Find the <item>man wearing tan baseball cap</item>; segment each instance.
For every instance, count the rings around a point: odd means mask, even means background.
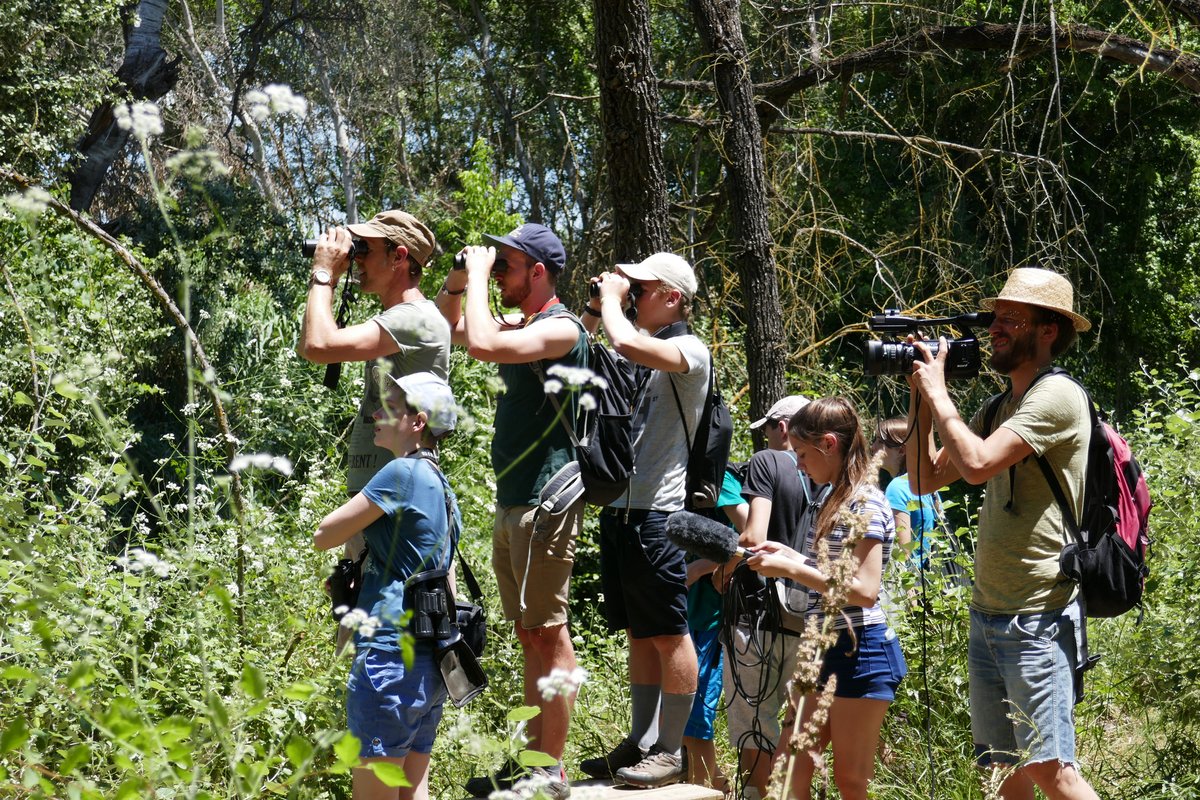
[[[946,342],[942,341],[936,358],[921,341],[915,344],[923,360],[913,359],[909,426],[917,425],[906,446],[910,483],[917,494],[936,490],[961,478],[987,487],[980,512],[970,617],[969,660],[971,729],[978,766],[1012,769],[999,788],[1001,797],[1032,797],[1036,785],[1050,797],[1083,800],[1098,798],[1077,768],[1072,697],[1078,698],[1077,672],[1083,663],[1079,632],[1084,621],[1075,586],[1059,569],[1059,555],[1068,537],[1063,514],[1041,465],[1047,465],[1076,518],[1080,518],[1091,429],[1089,399],[1070,377],[1050,371],[1053,363],[1091,323],[1075,311],[1072,286],[1064,276],[1040,267],[1012,269],[1000,294],[984,302],[996,315],[988,330],[992,346],[991,367],[1008,377],[1009,389],[987,401],[968,423],[961,418],[945,386]],[[931,430],[936,427],[943,446],[938,450]]]
[[[349,496],[359,493],[375,473],[394,458],[390,452],[375,445],[373,415],[382,405],[381,388],[387,376],[395,378],[418,372],[429,372],[448,380],[450,341],[450,328],[433,303],[424,297],[418,286],[422,271],[435,251],[435,238],[429,228],[408,212],[391,210],[380,213],[366,223],[330,228],[319,238],[311,266],[308,292],[298,351],[302,357],[316,364],[364,362],[364,389],[350,433],[346,486]],[[354,248],[355,277],[361,292],[379,297],[383,310],[366,322],[338,329],[331,307],[339,280],[350,268],[353,241],[365,242],[365,252]],[[361,534],[348,542],[347,551],[354,558],[362,548]],[[387,365],[382,374],[376,372],[376,360],[383,359]]]

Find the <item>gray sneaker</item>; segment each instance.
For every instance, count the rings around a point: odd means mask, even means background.
[[[656,744],[637,765],[616,770],[615,778],[625,784],[639,788],[654,788],[680,782],[686,778],[686,771],[682,757],[662,750]]]
[[[531,770],[531,775],[528,779],[530,786],[536,786],[538,790],[543,795],[550,800],[565,800],[571,796],[570,782],[566,779],[565,771],[560,767],[547,768],[534,766]]]
[[[583,760],[579,763],[580,770],[590,777],[597,779],[611,779],[620,768],[636,766],[648,754],[636,744],[627,738],[621,741],[613,750],[606,755]]]

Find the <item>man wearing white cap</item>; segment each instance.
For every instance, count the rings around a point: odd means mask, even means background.
[[[612,775],[622,782],[644,788],[678,782],[686,776],[681,757],[682,738],[697,689],[698,661],[687,623],[686,565],[683,552],[665,538],[667,515],[684,508],[689,441],[695,434],[707,394],[712,362],[707,348],[686,326],[697,283],[691,264],[676,254],[658,253],[637,264],[621,264],[598,279],[598,295],[585,310],[585,323],[592,331],[602,321],[610,343],[621,356],[649,370],[634,421],[636,467],[626,494],[601,513],[601,571],[606,621],[611,629],[628,631],[633,733],[608,755],[583,761],[581,768],[590,775]],[[636,312],[637,327],[627,319],[622,307],[628,298]],[[651,735],[661,701],[657,738]]]
[[[988,486],[980,513],[968,653],[972,734],[980,767],[1017,767],[1001,784],[1000,796],[1008,800],[1032,800],[1036,785],[1051,799],[1090,800],[1098,796],[1080,774],[1076,762],[1073,710],[1081,617],[1074,586],[1059,570],[1059,554],[1065,542],[1063,514],[1034,455],[1047,461],[1078,518],[1082,509],[1090,423],[1087,397],[1071,379],[1045,372],[1091,323],[1074,311],[1072,287],[1065,277],[1040,268],[1017,268],[1011,272],[1000,295],[986,302],[996,313],[989,330],[992,345],[991,366],[1009,378],[1009,391],[987,402],[967,424],[960,416],[945,387],[946,342],[942,339],[936,359],[922,342],[915,343],[921,360],[914,360],[909,420],[919,426],[907,445],[907,466],[916,492],[934,491],[960,478]],[[935,425],[943,446],[937,450],[931,431]]]
[[[766,798],[773,753],[780,737],[779,713],[787,701],[788,687],[798,664],[796,633],[803,628],[803,615],[807,602],[807,589],[803,587],[793,624],[770,628],[763,625],[761,613],[735,620],[731,651],[725,661],[728,726],[730,741],[739,751],[739,768],[748,792],[752,788]],[[765,416],[749,424],[752,430],[764,428],[768,448],[752,454],[741,493],[749,504],[749,517],[738,544],[749,549],[770,539],[801,550],[804,540],[795,536],[809,528],[800,521],[811,501],[825,487],[817,487],[797,468],[797,460],[787,433],[789,419],[810,401],[802,395],[789,395],[774,403]],[[755,573],[744,566],[730,590],[759,595],[765,590]],[[721,576],[727,582],[742,560],[735,558],[725,565]],[[766,597],[766,602],[777,603],[776,597]]]

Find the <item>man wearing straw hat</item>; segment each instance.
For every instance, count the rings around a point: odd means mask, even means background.
[[[1050,798],[1089,799],[1098,797],[1079,772],[1076,761],[1073,708],[1082,616],[1073,585],[1058,569],[1066,529],[1060,508],[1034,456],[1043,457],[1050,465],[1078,518],[1081,513],[1090,429],[1089,403],[1083,391],[1065,375],[1042,376],[1090,323],[1074,311],[1072,287],[1065,277],[1044,268],[1017,268],[1011,272],[1000,295],[986,302],[996,315],[988,330],[992,344],[991,366],[1009,379],[1009,392],[984,404],[968,424],[961,418],[945,385],[946,342],[942,340],[936,359],[922,342],[914,343],[923,361],[914,360],[909,421],[919,426],[907,443],[908,470],[918,492],[932,491],[960,479],[988,486],[980,513],[968,655],[972,733],[979,767],[1016,767],[1002,783],[999,795],[1006,800],[1033,800],[1035,785]],[[943,447],[936,448],[931,430],[936,427]]]

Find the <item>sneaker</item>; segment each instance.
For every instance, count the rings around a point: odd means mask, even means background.
[[[637,744],[627,739],[623,739],[608,755],[582,760],[579,765],[580,770],[590,777],[597,779],[611,779],[620,768],[631,767],[642,761],[646,754]]]
[[[465,783],[464,787],[470,796],[476,798],[486,798],[494,791],[511,789],[513,784],[529,775],[529,770],[522,766],[513,759],[507,759],[493,775],[472,777]]]
[[[617,770],[615,778],[625,784],[640,788],[654,788],[683,781],[686,777],[686,770],[682,757],[662,750],[656,744],[637,765]]]
[[[564,770],[561,765],[553,768],[535,767],[531,769],[531,775],[527,779],[531,786],[536,784],[537,791],[550,800],[565,800],[570,797],[571,793],[570,785]]]

